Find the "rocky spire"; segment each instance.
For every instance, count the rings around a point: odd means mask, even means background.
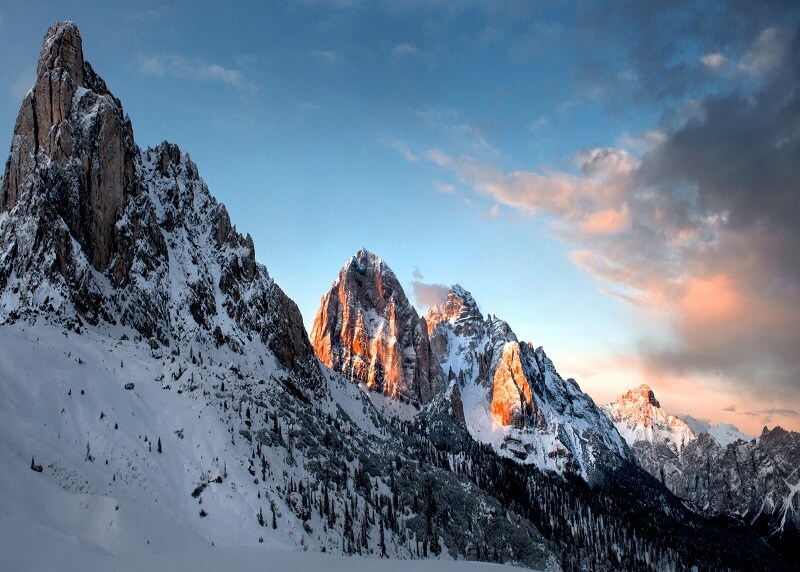
[[[216,202],[187,154],[168,142],[142,152],[134,141],[132,126],[120,103],[84,58],[81,36],[74,24],[68,22],[53,24],[46,34],[37,67],[37,82],[22,102],[0,191],[0,210],[9,212],[0,218],[0,322],[28,315],[44,315],[67,326],[104,323],[133,328],[143,336],[165,344],[201,342],[255,355],[257,340],[298,383],[316,391],[324,391],[324,380],[297,307],[256,262],[252,238],[238,234],[224,206]]]
[[[17,120],[0,196],[0,210],[10,210],[22,203],[25,210],[42,207],[62,219],[71,234],[83,248],[92,266],[101,271],[111,270],[111,279],[120,284],[127,279],[129,269],[127,257],[118,256],[121,239],[117,225],[128,197],[139,193],[135,165],[136,149],[131,125],[119,102],[83,58],[82,39],[76,26],[70,22],[59,22],[48,28],[38,62],[36,83],[24,99]]]
[[[436,374],[431,372],[430,349],[426,326],[407,298],[394,273],[380,258],[362,248],[345,264],[328,292],[323,297],[311,331],[311,340],[317,355],[329,367],[390,396],[425,404],[442,390]]]

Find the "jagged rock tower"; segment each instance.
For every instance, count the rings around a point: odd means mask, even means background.
[[[135,143],[132,126],[121,104],[84,58],[80,32],[70,21],[50,26],[39,58],[35,87],[23,98],[0,191],[0,293],[3,297],[0,323],[38,314],[78,329],[82,323],[130,328],[160,344],[206,341],[240,352],[257,342],[266,346],[265,359],[272,359],[314,389],[323,387],[319,363],[308,340],[298,308],[256,262],[252,239],[235,231],[225,208],[212,197],[193,163],[177,146],[167,143],[142,152]]]

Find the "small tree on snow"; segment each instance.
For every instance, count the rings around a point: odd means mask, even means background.
[[[31,467],[30,465],[31,470],[35,471],[36,472],[43,472],[43,469],[42,465],[36,465],[33,455],[31,461]]]
[[[257,520],[260,526],[265,526],[265,522],[263,514],[263,510],[261,506],[258,513],[257,514]]]
[[[159,436],[157,444],[157,450],[159,454],[163,453],[162,447],[162,443],[160,437],[161,436]]]

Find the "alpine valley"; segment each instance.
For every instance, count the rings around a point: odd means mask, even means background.
[[[0,503],[0,555],[10,569],[176,568],[169,555],[184,554],[196,571],[206,563],[252,568],[273,566],[382,569],[378,559],[471,560],[545,570],[786,570],[798,568],[799,436],[776,427],[751,440],[732,429],[666,416],[649,387],[630,391],[616,403],[600,409],[573,379],[563,379],[542,348],[518,339],[507,322],[482,312],[468,290],[454,285],[444,302],[420,317],[383,259],[363,249],[347,260],[320,305],[309,336],[298,308],[257,261],[252,238],[240,234],[200,177],[196,164],[173,143],[140,150],[122,104],[84,57],[81,34],[73,23],[51,25],[43,41],[35,85],[22,101],[0,189]],[[317,553],[288,561],[286,551]]]

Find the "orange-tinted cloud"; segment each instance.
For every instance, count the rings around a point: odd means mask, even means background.
[[[690,277],[684,285],[684,293],[678,304],[676,311],[680,313],[682,319],[700,327],[704,327],[725,325],[729,321],[741,318],[744,302],[742,294],[737,291],[733,278],[726,274],[719,274],[708,278]]]

